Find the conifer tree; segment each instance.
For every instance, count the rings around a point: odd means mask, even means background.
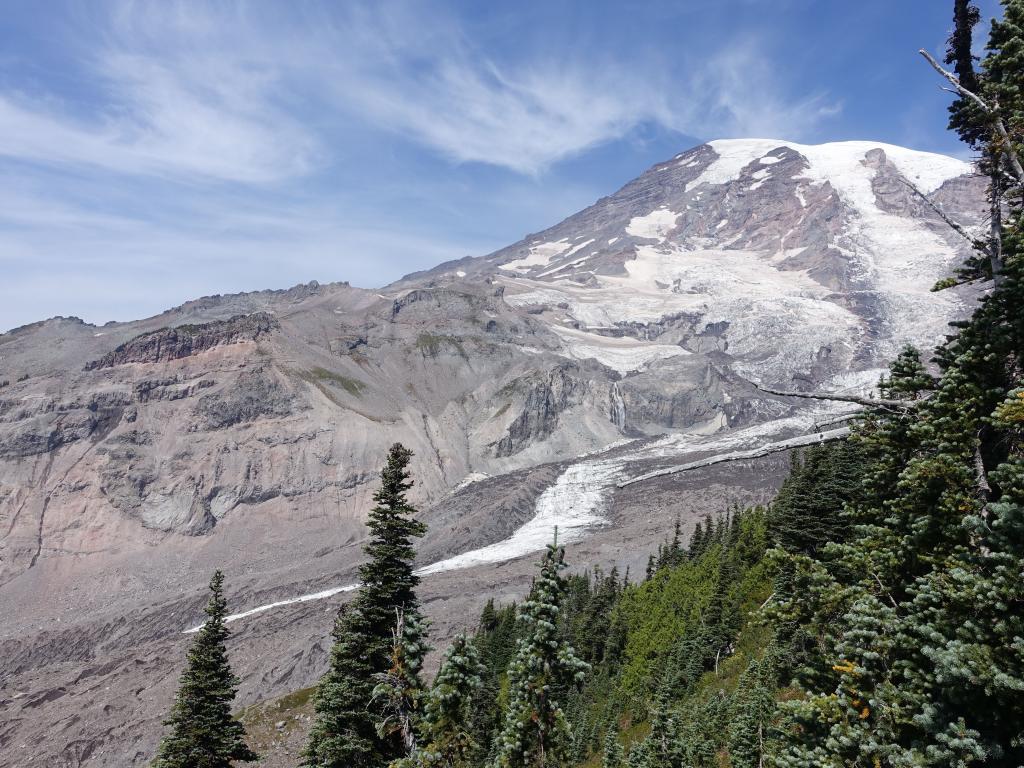
[[[634,743],[630,748],[626,764],[628,768],[651,768],[651,764],[652,758],[647,740]]]
[[[368,649],[378,664],[389,656],[396,609],[407,615],[418,610],[418,601],[414,592],[419,580],[412,570],[415,553],[413,540],[423,535],[427,529],[423,523],[415,519],[416,511],[408,502],[406,494],[413,484],[409,477],[408,466],[413,452],[397,443],[391,447],[381,476],[382,486],[374,495],[375,505],[369,514],[368,524],[370,539],[364,550],[370,559],[359,569],[361,584],[357,600],[373,645]]]
[[[718,753],[724,739],[725,716],[727,711],[727,703],[723,695],[713,695],[703,701],[692,703],[682,715],[676,749],[679,755],[677,764],[688,768],[717,768],[719,764]]]
[[[954,28],[948,40],[945,62],[953,66],[953,70],[961,83],[966,89],[974,93],[981,93],[975,66],[976,58],[972,52],[973,30],[981,18],[980,11],[972,0],[954,0]],[[949,128],[960,133],[964,141],[975,148],[982,143],[986,133],[978,106],[968,98],[959,97],[949,107],[950,118]]]
[[[648,745],[648,762],[651,768],[668,768],[680,764],[681,757],[679,740],[680,736],[679,720],[676,714],[670,707],[668,698],[664,691],[659,691],[654,700],[650,715],[651,731],[646,740]]]
[[[416,511],[407,501],[406,494],[412,484],[407,470],[412,453],[400,444],[391,446],[381,477],[381,487],[374,495],[375,506],[369,514],[370,537],[364,551],[370,558],[360,569],[361,585],[351,606],[341,609],[335,623],[329,669],[319,683],[314,699],[314,721],[303,756],[303,766],[310,768],[377,768],[405,755],[407,747],[399,733],[387,731],[378,734],[378,726],[384,718],[380,702],[373,702],[373,692],[382,675],[392,668],[396,611],[408,619],[418,619],[418,602],[414,593],[419,579],[413,573],[413,539],[424,534],[425,526],[414,518]]]
[[[776,681],[772,669],[772,652],[770,648],[763,659],[752,661],[741,676],[731,702],[728,746],[731,768],[763,768],[767,763],[772,738],[771,729],[776,716],[776,704],[775,697]]]
[[[205,610],[207,619],[198,632],[188,654],[187,667],[180,679],[179,688],[171,713],[165,724],[169,731],[160,744],[153,768],[228,768],[238,762],[251,762],[259,759],[245,743],[245,730],[243,724],[231,716],[231,704],[237,692],[238,681],[231,670],[225,645],[229,632],[225,625],[226,603],[223,593],[223,574],[219,570],[214,573],[209,586],[211,594]]]
[[[421,744],[414,754],[395,763],[395,768],[468,768],[479,747],[471,733],[471,709],[474,696],[481,686],[485,669],[474,646],[465,635],[458,635],[448,649],[434,683],[425,698],[419,730]]]
[[[393,633],[391,664],[387,672],[376,674],[377,684],[373,691],[373,707],[382,712],[382,717],[376,724],[377,735],[382,738],[399,737],[406,755],[415,756],[417,745],[416,732],[419,724],[420,702],[424,692],[420,675],[424,659],[428,651],[425,623],[414,611],[407,616],[400,611],[396,611],[396,621]]]
[[[560,573],[567,567],[564,561],[564,549],[557,546],[557,531],[555,541],[548,546],[529,597],[521,606],[518,617],[523,635],[508,671],[509,701],[498,742],[497,768],[555,768],[566,765],[571,757],[572,735],[562,704],[556,697],[556,692],[582,682],[589,665],[578,658],[573,649],[560,634],[558,624],[565,583]]]
[[[710,518],[704,518],[708,524],[707,533],[704,525],[701,521],[697,522],[689,544],[688,554],[691,559],[696,559],[700,557],[706,549],[707,543],[707,535],[710,531]]]
[[[604,743],[601,768],[626,768],[626,763],[624,749],[619,739],[618,730],[614,727],[609,727],[606,733]]]

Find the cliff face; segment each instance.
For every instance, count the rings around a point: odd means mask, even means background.
[[[60,317],[0,335],[0,611],[7,619],[0,631],[0,765],[142,765],[149,759],[180,659],[181,630],[196,620],[202,587],[215,567],[226,569],[238,611],[336,585],[353,577],[379,462],[393,441],[414,449],[415,498],[432,530],[422,548],[424,564],[482,549],[457,567],[473,570],[424,577],[439,635],[472,619],[478,597],[514,594],[529,581],[529,543],[488,550],[545,510],[576,514],[577,564],[642,561],[671,524],[682,483],[697,515],[708,505],[766,498],[785,460],[762,459],[734,472],[707,470],[699,478],[658,481],[654,495],[615,487],[628,473],[788,436],[815,425],[806,403],[765,395],[755,386],[855,390],[874,384],[886,360],[908,340],[928,349],[971,297],[928,291],[964,255],[963,244],[930,206],[971,227],[983,220],[981,185],[959,161],[866,142],[814,147],[761,140],[705,144],[654,167],[619,191],[558,225],[490,255],[438,267],[377,291],[312,283],[287,290],[203,298],[141,322],[95,326]],[[309,683],[322,666],[331,604],[313,601],[243,625],[234,643],[247,703]],[[31,744],[31,761],[14,744]]]
[[[126,342],[99,359],[87,363],[85,367],[87,371],[133,363],[162,363],[194,355],[217,346],[257,340],[263,335],[279,328],[279,324],[273,316],[263,311],[249,315],[238,315],[227,320],[198,324],[189,324],[142,333]]]

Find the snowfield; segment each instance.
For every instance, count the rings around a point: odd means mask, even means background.
[[[632,218],[626,228],[626,233],[636,237],[664,241],[669,233],[676,225],[679,214],[665,209],[658,209],[646,215]]]

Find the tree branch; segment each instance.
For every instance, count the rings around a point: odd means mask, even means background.
[[[952,73],[942,68],[934,58],[924,48],[918,51],[938,73],[952,84],[958,94],[972,101],[989,116],[996,131],[1004,143],[1003,149],[1005,153],[1018,182],[1024,186],[1024,168],[1013,146],[1009,135],[1002,120],[998,115],[995,109],[979,96],[963,87],[957,77]]]
[[[974,248],[988,254],[989,250],[984,241],[973,237],[969,234],[963,226],[954,221],[944,212],[914,184],[899,176],[898,181],[907,187],[930,207],[945,223],[962,237]]]
[[[820,400],[850,402],[870,407],[879,407],[903,412],[911,410],[924,400],[913,401],[888,399],[881,398],[875,399],[852,395],[833,393],[812,393],[776,390],[754,384],[755,388],[765,393],[778,396]]]
[[[983,457],[981,452],[980,433],[979,431],[979,438],[975,445],[974,454],[974,465],[977,485],[981,500],[986,502],[991,499],[992,490],[987,478],[987,473],[985,469]]]

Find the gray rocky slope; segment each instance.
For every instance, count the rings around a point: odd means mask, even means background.
[[[514,598],[527,586],[534,552],[557,522],[572,541],[574,563],[641,566],[678,514],[688,528],[701,513],[769,497],[786,463],[784,455],[759,450],[823,428],[838,412],[823,404],[764,394],[757,387],[869,391],[885,362],[904,342],[933,346],[972,297],[928,289],[966,255],[965,245],[931,206],[971,228],[982,220],[983,186],[966,164],[948,158],[862,141],[809,147],[780,141],[712,141],[656,166],[620,190],[552,228],[492,254],[440,266],[377,291],[335,284],[199,299],[146,320],[97,326],[59,317],[0,334],[0,701],[0,765],[142,765],[151,757],[187,641],[212,569],[226,570],[234,610],[281,604],[238,621],[233,646],[245,705],[307,685],[323,670],[331,617],[359,562],[363,523],[381,458],[396,439],[414,449],[415,497],[431,530],[420,548],[424,593],[438,639],[471,622],[484,598]],[[733,452],[739,459],[619,487],[632,477]]]

